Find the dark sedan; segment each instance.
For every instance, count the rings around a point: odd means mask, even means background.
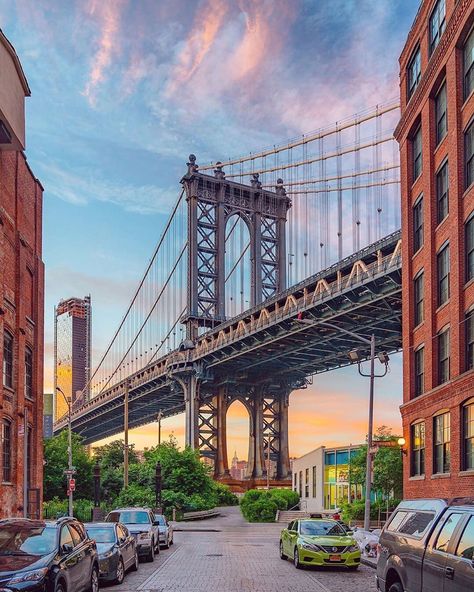
[[[95,540],[99,556],[99,573],[100,579],[107,581],[112,581],[119,584],[123,582],[127,570],[131,569],[135,571],[138,569],[139,562],[135,539],[129,532],[125,526],[119,523],[91,523],[85,525],[88,534],[91,539]]]
[[[0,590],[38,592],[99,592],[99,573],[96,543],[88,537],[83,524],[72,518],[62,518],[54,522],[47,522],[39,520],[15,519],[0,520]]]

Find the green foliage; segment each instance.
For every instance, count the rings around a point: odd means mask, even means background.
[[[394,495],[397,498],[401,498],[402,494],[403,472],[402,459],[399,446],[393,447],[383,446],[378,449],[374,459],[374,471],[373,486],[375,491],[382,493],[385,498],[389,498]]]
[[[354,520],[363,520],[365,511],[365,499],[360,500],[356,500],[350,503],[345,503],[341,504],[342,514],[342,519],[346,522]],[[388,511],[391,512],[398,504],[400,500],[398,499],[392,499],[388,500],[379,500],[371,504],[371,509],[370,516],[371,520],[377,520],[380,516],[381,520],[385,520],[388,504]]]
[[[229,506],[238,505],[238,499],[236,495],[232,492],[228,486],[218,482],[214,482],[213,488],[217,501],[216,506]]]
[[[44,446],[44,458],[46,462],[44,469],[44,496],[45,502],[54,498],[65,498],[67,487],[66,477],[64,472],[68,467],[68,431],[63,431],[58,435],[46,440]],[[72,455],[73,465],[77,471],[75,475],[76,485],[75,496],[79,498],[86,498],[91,499],[93,495],[92,461],[88,455],[85,448],[82,444],[82,439],[79,435],[72,433]]]
[[[140,506],[149,507],[155,507],[155,492],[150,488],[141,486],[135,483],[131,483],[128,487],[122,489],[120,493],[115,500],[113,505],[116,507]]]
[[[60,499],[56,497],[49,501],[43,503],[43,508],[44,516],[48,519],[56,519],[59,517],[68,515],[68,502],[67,498]],[[75,499],[73,504],[74,512],[74,516],[83,522],[87,522],[91,520],[93,504],[89,499]]]
[[[280,489],[272,489],[270,490],[250,490],[245,493],[241,500],[240,505],[243,516],[250,522],[274,522],[277,510],[286,510],[297,504],[299,500],[298,494],[290,490]]]

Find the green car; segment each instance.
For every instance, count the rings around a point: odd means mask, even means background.
[[[306,565],[321,566],[342,566],[350,570],[357,570],[360,564],[361,552],[351,532],[344,529],[337,521],[329,519],[300,519],[292,522],[281,532],[280,541],[280,557],[285,560],[291,558],[298,569]]]

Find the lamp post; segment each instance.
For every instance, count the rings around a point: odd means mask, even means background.
[[[70,481],[74,473],[72,462],[72,436],[71,413],[71,398],[66,396],[60,387],[56,387],[56,389],[63,397],[67,405],[68,409],[68,469],[67,473],[68,487],[68,515],[72,517],[73,515],[73,493],[72,489],[70,485]]]
[[[349,358],[353,363],[357,362],[359,374],[370,378],[369,399],[368,433],[367,442],[366,479],[365,505],[364,516],[364,529],[369,531],[370,523],[370,517],[372,470],[372,451],[374,391],[375,377],[382,377],[387,374],[389,357],[385,352],[381,352],[377,355],[380,361],[385,364],[385,370],[383,374],[375,375],[375,334],[372,334],[370,340],[354,332],[330,323],[326,322],[315,323],[309,319],[304,319],[302,313],[298,313],[297,321],[304,324],[331,328],[350,336],[365,344],[370,346],[370,374],[364,374],[361,370],[361,359],[357,350],[353,350],[349,352]]]
[[[155,469],[155,487],[156,503],[157,509],[159,508],[161,512],[162,500],[162,480],[161,463],[157,462]]]

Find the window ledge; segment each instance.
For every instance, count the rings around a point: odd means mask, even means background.
[[[437,313],[439,312],[450,303],[450,298],[448,298],[443,304],[439,305],[435,311],[435,313]]]
[[[2,481],[1,484],[6,486],[13,486],[13,483],[9,481]]]
[[[463,477],[474,477],[474,469],[469,469],[467,470],[459,471],[458,476]]]
[[[449,218],[449,210],[448,212],[444,218],[439,222],[438,222],[436,227],[435,228],[435,232],[436,232],[443,226],[445,222],[447,222]]]
[[[415,331],[422,327],[423,326],[425,321],[424,320],[424,319],[416,325],[414,326],[413,331]]]
[[[409,481],[420,481],[425,480],[425,476],[424,474],[422,475],[416,475],[409,477]]]
[[[451,473],[447,472],[449,473],[436,473],[432,475],[431,474],[431,479],[436,479],[449,478],[451,477]]]
[[[464,288],[465,289],[469,288],[470,286],[474,284],[474,277],[470,279],[465,283]]]

